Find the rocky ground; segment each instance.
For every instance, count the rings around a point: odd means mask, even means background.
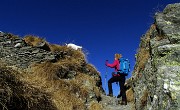
[[[120,101],[122,100],[115,97],[111,97],[104,95],[102,95],[102,101],[100,102],[103,106],[104,109],[102,110],[135,110],[134,105],[132,102],[127,103],[127,105],[120,105],[119,102]]]

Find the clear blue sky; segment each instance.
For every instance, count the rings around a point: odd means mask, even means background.
[[[153,22],[153,16],[156,11],[161,11],[167,4],[172,3],[176,3],[180,0],[0,0],[0,30],[4,32],[9,32],[22,37],[25,35],[30,34],[35,35],[46,38],[47,42],[58,44],[70,43],[71,42],[82,46],[86,53],[89,53],[87,58],[89,63],[93,64],[101,74],[104,88],[104,75],[106,71],[105,61],[107,58],[111,64],[113,62],[115,53],[121,53],[125,57],[129,59],[131,63],[131,69],[132,71],[135,63],[135,57],[136,51],[139,45],[141,35],[145,33],[149,27]],[[118,91],[118,86],[113,85],[114,91],[114,95],[117,95]],[[108,68],[108,76],[107,80],[111,77],[111,73],[113,69]]]

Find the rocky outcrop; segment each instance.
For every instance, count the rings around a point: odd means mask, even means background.
[[[38,63],[46,61],[52,61],[52,62],[58,59],[58,58],[62,58],[66,53],[62,53],[64,52],[62,51],[56,54],[54,54],[51,52],[44,49],[42,49],[44,45],[40,45],[35,47],[32,46],[27,44],[24,39],[20,38],[21,37],[14,36],[11,34],[1,32],[0,39],[0,56],[1,60],[3,60],[10,65],[13,65],[22,68],[27,68],[30,64],[34,63]]]
[[[35,36],[27,36],[23,38],[7,33],[0,32],[0,95],[0,109],[5,109],[38,110],[73,110],[71,109],[77,110],[92,109],[94,106],[99,108],[101,105],[97,103],[101,98],[100,94],[102,93],[102,85],[100,76],[98,72],[94,66],[86,62],[85,54],[81,51],[72,49],[66,46],[62,46],[48,43]]]
[[[136,60],[137,60],[133,74],[134,83],[132,84],[134,92],[134,98],[135,106],[137,110],[178,110],[180,107],[180,82],[179,84],[180,78],[180,3],[176,3],[178,4],[173,4],[167,5],[163,12],[155,14],[155,22],[147,32],[141,39],[140,47],[136,56]]]

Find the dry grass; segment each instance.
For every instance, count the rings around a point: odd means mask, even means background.
[[[145,90],[144,91],[141,98],[140,99],[141,103],[141,107],[144,107],[147,103],[148,96],[148,92],[149,91]]]
[[[150,27],[150,29],[153,31],[157,29],[155,28],[157,28],[155,24],[152,24]]]
[[[62,46],[55,44],[50,44],[48,43],[43,39],[39,37],[31,35],[26,35],[24,38],[24,40],[27,44],[31,46],[36,47],[40,44],[43,43],[45,43],[45,50],[49,50],[53,53],[61,53],[62,57],[64,57],[64,59],[75,59],[80,62],[87,62],[85,61],[86,59],[86,55],[82,52],[84,51],[79,51],[78,49],[78,51],[71,48],[69,48],[66,46]]]
[[[133,102],[134,100],[134,93],[132,89],[132,87],[126,91],[127,101],[129,102]]]
[[[96,86],[93,88],[93,89],[97,98],[100,98],[101,96],[100,89],[102,89]],[[97,99],[100,100],[102,99]]]
[[[77,97],[76,99],[75,93],[74,95],[71,91],[67,90],[61,90],[53,93],[53,97],[51,97],[55,100],[53,100],[55,104],[59,110],[83,110],[85,109],[83,101],[78,99]]]
[[[165,36],[164,35],[161,30],[159,30],[155,24],[152,24],[150,28],[150,32],[152,32],[149,34],[153,34],[157,41],[159,41],[163,39],[164,39]],[[157,31],[159,33],[156,35],[152,33],[154,32]]]
[[[16,39],[20,37],[17,35],[13,35],[12,33],[8,33],[7,35],[9,39],[13,39],[11,40]]]
[[[100,73],[96,71],[98,70],[92,65],[92,64],[88,64],[87,67],[88,70],[90,75],[96,75],[100,76]]]
[[[49,45],[51,52],[54,52],[52,53],[58,52],[65,51],[66,47],[67,46],[62,46],[55,44],[51,44]]]
[[[59,78],[57,76],[57,75],[59,72],[60,67],[57,65],[50,62],[44,62],[44,63],[32,65],[34,66],[32,69],[33,72],[34,70],[34,73],[38,76],[44,77],[50,80]]]
[[[34,72],[40,76],[45,77],[48,79],[56,79],[63,78],[67,79],[69,78],[68,75],[73,73],[70,73],[70,71],[74,71],[74,75],[76,75],[76,71],[80,70],[81,68],[80,63],[79,65],[77,61],[76,63],[72,61],[67,62],[69,61],[64,61],[64,60],[61,62],[52,63],[50,62],[46,62],[39,64],[34,65],[33,70]]]
[[[35,47],[39,45],[40,43],[45,42],[45,40],[39,37],[31,35],[27,35],[24,37],[24,41],[29,45]]]
[[[21,75],[22,74],[17,71],[11,68],[1,65],[0,66],[0,89],[2,89],[0,97],[0,109],[3,110],[4,108],[9,109],[15,109],[19,110],[26,109],[30,110],[43,109],[56,110],[53,103],[50,99],[50,95],[41,90],[36,88],[21,80],[20,81]]]
[[[66,64],[65,62],[61,62],[53,63],[48,62],[40,64],[39,64],[31,68],[33,73],[29,74],[24,74],[23,78],[24,82],[28,82],[30,84],[34,87],[44,91],[50,94],[51,94],[53,101],[58,109],[61,110],[83,110],[85,106],[84,103],[89,96],[90,93],[94,93],[98,98],[100,95],[99,89],[95,86],[96,84],[95,78],[88,75],[89,74],[79,73],[77,71],[77,75],[72,79],[71,80],[55,79],[54,78],[59,69],[59,65]],[[68,65],[64,65],[64,67],[68,67]]]
[[[80,85],[76,83],[73,84],[67,80],[61,80],[63,79],[56,80],[48,79],[47,76],[40,76],[36,74],[30,73],[32,74],[28,74],[30,75],[25,74],[22,80],[25,82],[29,82],[27,83],[38,89],[44,91],[49,94],[51,95],[51,99],[57,108],[59,110],[84,110],[84,100],[83,100],[78,96],[80,96],[82,91],[80,91],[81,89],[76,85]]]
[[[148,50],[144,48],[140,48],[138,54],[137,60],[138,64],[138,66],[136,70],[137,74],[138,73],[145,68],[145,65],[148,60],[150,56],[149,50]]]
[[[25,91],[25,93],[23,93],[23,97],[16,95],[22,99],[16,102],[20,103],[25,101],[25,104],[23,103],[20,105],[22,109],[28,107],[32,108],[32,105],[34,109],[41,104],[46,104],[48,105],[41,108],[46,107],[46,109],[50,109],[47,107],[50,107],[55,110],[55,109],[62,110],[83,110],[85,109],[85,105],[84,103],[86,102],[87,98],[90,98],[90,93],[94,93],[95,97],[100,97],[100,94],[99,89],[96,85],[96,78],[87,74],[82,73],[78,72],[82,69],[82,62],[77,61],[77,59],[70,58],[72,59],[67,59],[59,60],[58,62],[54,63],[50,62],[46,62],[39,64],[35,64],[28,68],[26,72],[25,71],[21,71],[18,76],[19,76],[18,81],[22,82],[24,86],[20,89]],[[76,73],[75,77],[70,80],[62,79],[61,80],[58,74],[65,72],[63,73],[67,73],[70,71],[75,71]],[[89,71],[93,71],[93,73],[97,73],[96,69],[92,66],[89,66]],[[38,93],[37,97],[33,95],[37,92]],[[43,100],[47,101],[45,102],[41,101]],[[4,104],[3,102],[1,105]],[[31,105],[26,105],[29,104]]]
[[[70,58],[68,59],[59,60],[59,61],[55,63],[58,65],[63,65],[63,66],[68,68],[68,70],[79,71],[80,71],[82,67],[82,63],[83,65],[84,61],[79,61],[78,59]]]
[[[90,110],[103,110],[103,109],[102,105],[97,102],[91,102],[89,109]]]
[[[69,75],[73,74],[69,72],[72,71],[74,71],[74,74],[75,76],[77,71],[81,71],[82,69],[81,62],[80,62],[75,59],[65,59],[63,60],[59,60],[59,61],[55,63],[49,62],[45,62],[40,64],[36,64],[32,65],[33,69],[34,72],[40,76],[46,77],[48,79],[52,79],[50,80],[55,79],[64,78],[68,78],[68,74]]]
[[[26,109],[27,107],[31,107],[35,110],[40,106],[42,105],[41,109],[57,110],[55,109],[62,110],[85,110],[85,105],[87,98],[90,98],[90,94],[100,98],[99,88],[96,85],[98,80],[99,74],[94,66],[86,63],[85,59],[85,55],[82,51],[76,50],[63,46],[53,44],[53,45],[48,44],[50,51],[55,53],[58,52],[62,53],[63,58],[60,58],[57,62],[51,63],[53,62],[43,62],[39,64],[32,64],[29,68],[25,70],[21,70],[21,72],[12,72],[17,73],[14,77],[18,78],[18,83],[20,87],[16,90],[22,89],[18,93],[22,93],[23,96],[16,95],[22,99],[16,102],[24,102],[21,109]],[[41,38],[34,36],[29,35],[24,37],[25,42],[30,45],[35,47],[42,42],[47,42]],[[98,108],[98,104],[92,104],[92,108],[97,108],[97,110],[101,110]],[[0,99],[0,106],[5,103],[3,102],[2,104]],[[48,108],[42,108],[46,106]],[[73,77],[69,76],[73,75]],[[1,90],[1,84],[0,87]],[[8,93],[11,94],[11,92]]]
[[[137,62],[135,71],[136,73],[140,73],[141,70],[144,70],[145,66],[145,65],[150,57],[150,49],[149,51],[150,47],[150,37],[152,34],[155,28],[155,27],[154,23],[147,32],[145,36],[141,38],[141,43],[139,48],[138,51],[136,62]]]
[[[67,59],[71,58],[75,59],[80,62],[85,62],[86,57],[84,53],[81,51],[72,49],[65,46],[64,47],[64,51],[67,52],[67,56],[71,56]]]
[[[84,63],[86,62],[86,56],[83,51],[77,50],[71,49],[73,48],[69,48],[66,46],[62,46],[55,44],[49,44],[49,45],[51,52],[56,53],[61,53],[62,56],[60,56],[64,58],[63,59],[71,60],[74,59],[79,62]]]

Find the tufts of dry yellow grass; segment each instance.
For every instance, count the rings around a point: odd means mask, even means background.
[[[61,68],[59,65],[49,62],[44,62],[40,64],[36,64],[32,66],[35,66],[32,68],[32,72],[33,70],[35,75],[36,74],[38,76],[46,78],[50,80],[54,79],[58,79],[58,74]]]
[[[68,70],[78,71],[81,70],[82,66],[83,63],[85,63],[77,60],[78,59],[71,58],[70,59],[66,59],[60,60],[57,62],[55,63],[58,65],[63,65],[63,66],[68,68]]]
[[[24,38],[24,40],[28,45],[36,47],[37,46],[41,43],[46,42],[45,40],[39,37],[31,35],[26,35]]]
[[[55,44],[51,44],[49,45],[51,52],[55,53],[56,52],[60,52],[65,50],[66,46],[62,46]]]
[[[74,78],[70,80],[56,79],[54,78],[58,70],[57,68],[61,65],[65,64],[64,67],[68,67],[68,66],[67,62],[59,62],[55,63],[48,62],[40,64],[36,65],[33,66],[35,67],[31,67],[32,69],[32,73],[30,74],[24,74],[23,78],[24,82],[28,82],[30,84],[34,87],[44,91],[51,95],[53,100],[53,101],[58,108],[60,110],[83,110],[85,106],[84,103],[89,96],[90,93],[94,93],[97,97],[100,97],[100,93],[98,87],[94,86],[96,85],[96,80],[92,77],[87,74],[77,72],[77,74]]]
[[[34,109],[44,109],[55,110],[54,104],[50,99],[50,95],[26,82],[23,80],[22,79],[23,74],[19,71],[14,70],[12,67],[8,67],[5,65],[1,64],[0,67],[0,89],[4,90],[2,91],[1,92],[0,99],[4,99],[2,100],[0,100],[0,108],[1,110],[10,109],[18,109],[18,110],[27,109],[33,110]]]
[[[14,35],[11,33],[7,33],[8,38],[14,40],[12,39],[16,39],[20,37],[18,35]]]
[[[53,100],[55,104],[59,110],[84,110],[85,108],[83,101],[78,99],[77,97],[76,99],[75,93],[74,95],[71,91],[67,90],[59,90],[61,91],[54,92],[52,98],[55,100]]]
[[[86,61],[86,56],[84,52],[82,51],[71,49],[73,48],[69,48],[66,46],[62,46],[55,44],[49,44],[49,45],[51,52],[56,53],[60,52],[61,53],[63,54],[64,59],[71,60],[73,59],[81,63],[85,63]]]
[[[40,76],[33,73],[29,74],[26,74],[24,75],[22,80],[25,82],[26,82],[36,88],[45,92],[51,96],[51,99],[55,105],[58,110],[84,110],[85,104],[84,106],[84,101],[80,96],[81,90],[77,83],[73,84],[67,80],[61,80],[63,79],[56,80],[48,79],[47,76]]]
[[[144,91],[141,98],[140,97],[141,104],[142,109],[147,103],[148,95],[149,94],[147,90],[144,90]]]
[[[138,66],[136,70],[138,73],[145,68],[145,65],[150,56],[149,50],[148,50],[144,48],[140,48],[138,53],[138,57],[137,62],[138,62]]]
[[[132,87],[126,91],[127,101],[130,102],[134,101],[134,93],[132,89]]]
[[[89,110],[103,110],[103,109],[102,105],[95,101],[94,103],[94,101],[90,103],[90,105]]]
[[[89,69],[89,74],[92,75],[96,75],[100,76],[100,74],[92,64],[88,64],[87,67],[88,71]]]
[[[98,82],[99,73],[93,65],[89,64],[86,63],[85,54],[80,50],[76,50],[69,48],[66,47],[68,46],[62,46],[54,44],[53,45],[49,44],[47,45],[50,49],[50,51],[55,53],[58,52],[62,53],[64,57],[53,63],[51,62],[43,62],[39,64],[32,64],[28,69],[24,70],[20,70],[18,77],[18,81],[19,81],[24,84],[22,89],[21,87],[21,89],[26,91],[26,92],[22,94],[24,95],[22,100],[27,99],[29,104],[31,104],[30,107],[35,106],[35,107],[42,103],[46,104],[46,102],[55,110],[55,108],[58,110],[83,110],[85,109],[85,105],[87,98],[90,98],[90,94],[92,94],[97,97],[101,97],[100,96],[99,88],[96,86],[97,80]],[[35,47],[40,44],[38,43],[46,42],[44,39],[34,36],[28,35],[24,37],[25,42],[30,45]],[[91,105],[92,107],[90,108],[97,108],[97,110],[102,110],[97,106],[101,106],[96,103]],[[37,97],[33,95],[37,92],[41,96]],[[66,76],[69,75],[75,75],[71,78],[70,78]],[[36,101],[42,101],[39,103]],[[42,100],[44,99],[44,103]],[[30,105],[26,105],[24,106],[28,106]],[[83,69],[86,68],[86,70]],[[37,99],[39,98],[40,100]],[[35,104],[37,105],[32,105]],[[50,108],[45,108],[48,109]]]
[[[66,59],[64,60],[62,60],[55,63],[49,62],[44,62],[40,64],[36,64],[32,65],[32,69],[33,67],[32,72],[33,70],[36,74],[37,75],[41,77],[45,77],[50,80],[54,79],[65,78],[67,79],[69,74],[71,74],[70,71],[74,71],[73,75],[74,74],[75,76],[79,70],[80,72],[82,68],[81,66],[81,62],[76,61],[78,60],[72,59],[70,60]]]
[[[75,59],[80,62],[85,62],[86,57],[84,53],[81,51],[72,49],[65,46],[64,49],[65,52],[67,52],[67,56],[69,56],[66,58],[71,59],[73,59],[71,58]]]
[[[137,58],[136,61],[137,62],[135,71],[136,73],[140,73],[141,70],[144,70],[145,66],[145,65],[150,57],[150,37],[155,29],[154,23],[147,32],[145,36],[141,38],[141,42],[140,47],[138,51],[137,57],[135,58]]]
[[[81,71],[82,69],[81,62],[79,62],[75,59],[69,59],[71,60],[65,59],[63,60],[59,60],[59,61],[55,63],[49,62],[44,62],[40,64],[36,64],[32,65],[33,68],[32,69],[37,75],[45,77],[48,79],[52,79],[51,80],[53,79],[66,78],[68,74],[73,74],[68,72],[73,71],[74,71],[74,72],[76,76],[77,71]]]

